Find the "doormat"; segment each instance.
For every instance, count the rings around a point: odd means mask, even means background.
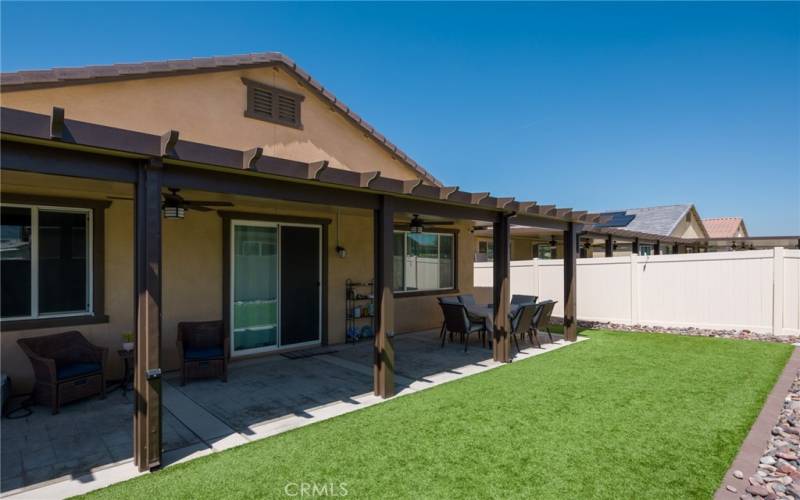
[[[311,349],[282,353],[281,355],[289,359],[300,359],[307,358],[319,355],[332,354],[338,352],[338,350],[330,348],[324,348],[320,349]]]

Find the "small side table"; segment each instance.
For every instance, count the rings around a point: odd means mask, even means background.
[[[124,364],[123,378],[121,384],[124,397],[128,390],[128,385],[133,383],[133,372],[134,350],[125,350],[121,349],[117,351]]]

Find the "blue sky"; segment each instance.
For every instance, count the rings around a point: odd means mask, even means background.
[[[583,209],[598,210],[693,202],[703,217],[743,215],[752,234],[800,234],[800,3],[698,3],[374,4],[152,3],[130,4],[2,3],[2,71],[271,51],[283,51],[440,179],[463,188]]]

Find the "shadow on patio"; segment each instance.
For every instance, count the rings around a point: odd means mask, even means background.
[[[177,374],[168,375],[163,385],[164,403],[164,460],[166,464],[255,440],[315,421],[380,402],[372,393],[372,342],[367,340],[353,345],[337,345],[307,350],[308,356],[295,359],[277,355],[232,363],[227,384],[219,380],[194,380],[181,387]],[[32,416],[2,420],[2,491],[66,479],[92,482],[93,476],[89,473],[122,462],[130,462],[132,455],[132,428],[133,394],[114,390],[104,400],[92,399],[64,406],[60,414],[52,416],[48,408],[35,405]],[[491,348],[482,348],[474,337],[466,353],[458,342],[448,342],[440,349],[438,331],[428,331],[395,336],[396,381],[398,393],[412,385],[423,387],[472,373],[493,365]],[[553,334],[556,342],[563,337]]]

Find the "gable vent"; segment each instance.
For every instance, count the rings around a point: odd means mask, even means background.
[[[273,117],[273,92],[264,89],[256,88],[253,91],[252,112],[259,114],[263,114],[269,117]]]
[[[244,114],[247,117],[302,129],[301,114],[301,106],[304,96],[281,89],[243,78],[245,84],[247,88],[247,106]]]

